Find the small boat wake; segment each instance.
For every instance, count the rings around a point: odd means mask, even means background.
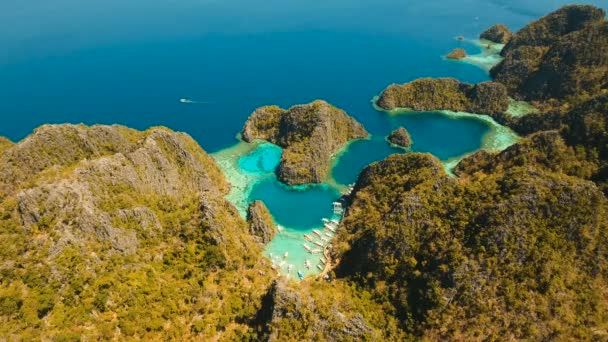
[[[194,100],[187,98],[183,98],[179,100],[181,103],[192,104],[210,104],[213,102],[209,101],[200,101]]]

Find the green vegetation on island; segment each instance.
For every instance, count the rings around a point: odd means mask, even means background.
[[[466,51],[464,49],[460,48],[456,48],[446,56],[447,59],[456,60],[460,60],[466,57],[467,55]]]
[[[387,138],[387,140],[391,143],[402,147],[409,148],[413,143],[411,138],[407,130],[403,127],[399,127],[399,128],[393,131]]]
[[[504,84],[513,98],[531,101],[544,101],[551,100],[575,103],[606,91],[608,83],[608,22],[605,18],[605,11],[593,6],[572,5],[564,7],[528,25],[513,35],[501,53],[505,59],[490,71],[495,80]]]
[[[294,106],[287,110],[274,106],[268,106],[257,109],[248,119],[242,132],[243,139],[248,142],[258,139],[266,140],[284,148],[282,158],[277,172],[279,180],[290,185],[297,185],[322,182],[326,178],[331,156],[349,141],[355,139],[366,138],[368,134],[361,124],[341,110],[324,101],[318,100],[308,104]]]
[[[0,335],[9,339],[26,340],[194,339],[241,338],[252,333],[246,318],[254,316],[269,282],[270,268],[261,254],[262,250],[235,209],[223,199],[229,188],[213,160],[188,135],[158,128],[142,132],[118,126],[100,126],[48,125],[37,129],[34,134],[0,154],[1,185],[0,215]]]
[[[486,40],[495,43],[500,44],[504,44],[508,43],[512,36],[512,34],[508,28],[503,24],[496,24],[480,34],[480,39]]]
[[[502,84],[494,82],[485,82],[473,85],[461,82],[452,78],[422,78],[402,85],[394,84],[385,89],[379,97],[376,104],[386,110],[401,108],[406,108],[418,111],[426,111],[445,110],[493,115],[504,113],[508,109],[509,101],[507,90]]]
[[[247,213],[247,221],[249,225],[250,234],[256,237],[262,244],[266,244],[272,240],[276,232],[275,223],[269,211],[263,202],[258,200],[249,205]]]

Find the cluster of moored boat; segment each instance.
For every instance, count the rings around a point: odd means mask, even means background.
[[[303,243],[303,248],[309,253],[313,255],[321,254],[321,257],[316,261],[311,262],[310,258],[304,261],[304,267],[307,269],[311,269],[313,263],[316,263],[316,268],[321,271],[323,271],[327,262],[327,260],[322,255],[325,249],[329,244],[336,233],[340,223],[339,219],[331,219],[323,218],[323,228],[318,229],[314,229],[309,233],[304,235],[305,243]],[[273,263],[272,267],[275,269],[287,269],[287,275],[291,274],[295,266],[286,262],[290,254],[286,251],[283,256],[270,254],[271,259]],[[342,216],[343,213],[342,202],[334,202],[334,214]],[[300,279],[303,279],[304,275],[302,271],[298,270],[297,274]],[[285,228],[278,226],[278,230],[281,231]]]

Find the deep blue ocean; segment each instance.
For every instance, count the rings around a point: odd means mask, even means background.
[[[272,0],[154,0],[140,1],[118,0],[7,0],[0,3],[0,135],[19,141],[42,123],[118,123],[141,129],[160,124],[189,133],[210,153],[233,144],[237,133],[250,113],[258,106],[268,104],[288,106],[321,98],[343,109],[363,123],[370,132],[377,132],[388,124],[370,106],[369,100],[392,82],[402,83],[423,76],[451,76],[470,82],[486,80],[485,72],[473,66],[445,61],[439,58],[458,45],[453,38],[457,35],[474,37],[491,24],[503,22],[515,29],[569,1],[558,0],[516,1],[448,0],[305,0],[284,1]],[[179,98],[208,101],[208,104],[181,104]],[[608,0],[590,2],[608,8]]]
[[[372,140],[352,143],[333,169],[333,179],[340,184],[354,183],[362,167],[393,153],[405,152],[387,144],[383,138],[393,129],[405,125],[414,140],[413,151],[430,152],[445,161],[480,148],[489,127],[485,122],[469,118],[453,118],[434,113],[404,115],[392,117],[373,108],[370,100],[391,83],[404,83],[420,77],[453,77],[472,83],[488,80],[487,72],[473,65],[447,61],[441,57],[457,47],[463,47],[472,54],[480,50],[471,44],[454,40],[460,35],[473,39],[492,24],[506,23],[513,31],[569,2],[564,0],[425,0],[421,1],[393,0],[223,0],[155,0],[139,1],[117,0],[5,0],[0,3],[0,135],[17,142],[44,123],[121,124],[140,129],[161,125],[189,133],[211,154],[237,144],[236,135],[254,108],[275,103],[283,107],[323,99],[344,110],[361,122],[372,135]],[[326,184],[299,191],[278,184],[275,178],[265,176],[244,193],[248,200],[263,199],[278,223],[298,230],[279,237],[268,247],[267,253],[282,254],[284,250],[302,249],[301,231],[319,226],[320,218],[331,215],[331,202],[339,196],[337,191]],[[277,166],[277,154],[268,159],[253,162]],[[608,9],[608,0],[586,2]],[[293,263],[301,263],[308,255],[300,253]],[[180,103],[183,97],[200,103]]]

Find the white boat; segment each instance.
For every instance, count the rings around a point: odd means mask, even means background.
[[[310,269],[310,261],[308,260],[306,260],[304,264],[307,269]]]
[[[332,223],[336,225],[336,226],[340,224],[340,222],[334,219],[332,219],[331,222]]]
[[[313,243],[320,247],[324,247],[324,246],[321,242],[315,241],[313,241]]]
[[[326,260],[323,258],[318,259],[322,262],[320,263],[326,264]]]
[[[329,243],[329,239],[325,237],[323,237],[320,239],[326,243]]]
[[[322,237],[322,236],[321,232],[315,229],[314,231],[313,229],[313,233],[318,236],[321,237]]]
[[[184,98],[180,99],[180,102],[183,103],[191,103],[192,101],[192,100],[187,98]]]
[[[324,235],[329,238],[330,238],[334,237],[329,233],[325,232]]]
[[[311,253],[316,254],[322,253],[322,250],[317,248],[318,249],[313,249],[311,252]]]
[[[336,228],[329,224],[325,224],[325,228],[333,232],[337,231],[336,230]]]
[[[280,232],[284,230],[284,227],[280,225],[277,225],[277,230]]]
[[[318,263],[317,267],[319,270],[323,270],[323,266],[322,266],[319,264]]]
[[[311,251],[311,247],[306,244],[303,244],[303,246],[306,250],[310,252]]]
[[[327,223],[330,221],[326,218],[323,218],[322,221],[323,223]]]
[[[285,252],[284,254],[284,258],[288,258],[288,252]]]
[[[312,241],[313,238],[309,235],[305,234],[304,233],[304,238],[309,241]]]

